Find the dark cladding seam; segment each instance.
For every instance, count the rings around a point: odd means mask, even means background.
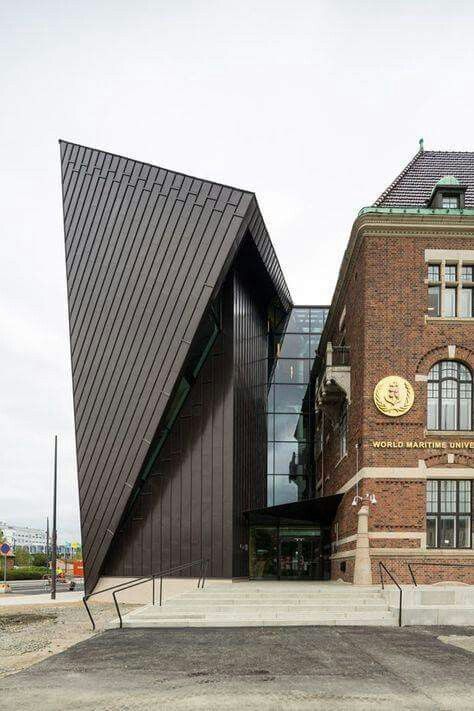
[[[153,344],[153,340],[152,338],[141,364],[138,378],[142,377],[143,383],[140,395],[143,395],[143,392],[146,387],[150,373],[161,349],[162,344],[161,342],[154,357],[150,364],[149,352]],[[155,326],[154,333],[160,326],[165,317],[165,309],[170,301],[171,291],[166,298],[165,306],[162,311],[159,319]],[[203,227],[202,232],[201,241],[205,236],[208,224],[212,216],[212,211],[210,211],[208,219]],[[116,406],[116,413],[118,413],[122,403],[124,392],[122,390],[122,394]],[[189,297],[187,296],[183,306],[183,313],[186,308]],[[141,381],[137,378],[137,382],[133,386],[134,389],[139,386]],[[142,372],[144,368],[148,368],[148,373],[145,373],[145,377],[142,376]],[[130,372],[124,387],[126,388],[130,379],[131,374]],[[171,341],[167,349],[165,357],[166,358],[172,343]],[[169,239],[168,246],[172,245],[172,234]],[[132,422],[130,421],[124,436],[125,437]],[[120,448],[115,458],[117,459],[121,451]],[[189,250],[190,244],[187,245],[186,252]],[[215,229],[217,229],[220,222],[219,220]],[[136,433],[133,439],[134,441],[136,438]],[[157,388],[158,392],[161,388]],[[168,322],[164,321],[165,325]]]
[[[112,496],[110,503],[112,503],[113,497],[116,493],[118,495],[118,499],[116,503],[110,519],[110,521],[113,521],[115,517],[117,508],[120,510],[119,506],[123,497],[124,491],[122,486],[122,491],[116,488]],[[140,451],[138,447],[136,453],[135,451],[135,456],[129,467],[126,467],[128,458],[128,454],[123,464],[120,472],[117,478],[121,479],[122,474],[125,468],[133,471],[134,463]],[[159,406],[159,401],[157,406],[153,408],[152,412],[148,415],[149,419],[147,427],[149,429],[151,420],[156,416],[157,407]],[[141,418],[142,421],[149,409],[149,404],[148,402],[146,409]],[[97,551],[97,554],[93,562],[94,564],[98,554],[100,556],[103,547],[102,545],[100,551]],[[196,307],[191,315],[190,322],[194,317]],[[216,252],[216,256],[220,254],[222,247]],[[227,233],[228,229],[227,228],[224,234],[224,240]],[[156,380],[154,386],[156,389]],[[202,291],[201,295],[206,292]],[[126,474],[126,470],[124,473]],[[207,296],[206,299],[207,302]]]

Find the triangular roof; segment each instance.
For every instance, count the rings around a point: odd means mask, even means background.
[[[95,585],[107,553],[187,355],[192,340],[209,303],[217,293],[245,236],[250,235],[285,310],[292,304],[290,294],[253,193],[187,175],[92,148],[60,140],[62,171],[64,222],[78,473],[84,562],[88,592]]]
[[[426,151],[420,149],[402,171],[373,204],[378,207],[426,207],[428,201],[437,182],[445,176],[453,176],[458,179],[461,185],[466,186],[465,201],[465,208],[474,208],[474,152]]]

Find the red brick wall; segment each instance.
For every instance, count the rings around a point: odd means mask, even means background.
[[[426,418],[427,383],[414,380],[417,374],[427,375],[432,364],[442,359],[448,359],[448,345],[456,345],[456,358],[462,360],[474,369],[474,324],[463,322],[425,322],[428,304],[427,269],[424,249],[474,249],[473,237],[441,233],[424,234],[406,233],[387,224],[383,235],[368,226],[359,233],[359,241],[349,265],[327,338],[334,346],[340,342],[339,319],[345,306],[346,343],[350,348],[351,380],[351,401],[348,412],[348,455],[339,463],[339,435],[326,418],[326,439],[324,449],[324,495],[336,493],[357,471],[355,444],[360,442],[358,467],[418,467],[418,460],[425,460],[425,467],[474,467],[474,450],[449,449],[449,442],[463,440],[458,436],[429,436],[425,434]],[[365,479],[360,485],[360,493],[370,492],[376,494],[377,504],[371,507],[369,531],[425,531],[426,485],[424,479],[397,480]],[[380,413],[373,403],[374,387],[380,379],[391,374],[397,374],[407,379],[414,388],[415,401],[411,410],[402,417],[391,418]],[[339,523],[339,538],[355,534],[357,525],[356,507],[350,505],[355,492],[353,487],[345,496],[335,520]],[[446,449],[373,448],[373,440],[400,441],[446,442]],[[411,547],[420,545],[416,539],[395,541],[389,544],[382,541],[384,547]],[[454,570],[455,579],[462,580],[466,574],[464,569]],[[455,454],[455,463],[448,465],[447,453]],[[377,540],[371,546],[382,547]],[[334,570],[335,577],[344,577]],[[429,568],[423,573],[429,578]],[[398,559],[395,568],[401,568]]]

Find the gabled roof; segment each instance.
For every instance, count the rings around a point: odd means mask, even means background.
[[[64,225],[78,472],[83,548],[87,591],[92,589],[140,472],[203,315],[219,289],[246,234],[251,236],[284,309],[291,305],[291,297],[253,193],[179,173],[128,158],[60,140],[62,168]]]
[[[465,208],[474,208],[474,152],[424,151],[420,150],[391,184],[373,204],[378,207],[425,207],[437,182],[445,176],[453,176],[459,181],[461,185],[466,186],[465,201]]]

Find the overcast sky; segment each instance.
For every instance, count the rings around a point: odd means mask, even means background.
[[[63,538],[78,538],[79,532],[61,206],[58,137],[255,191],[295,303],[329,303],[352,222],[361,207],[371,204],[415,153],[422,135],[427,149],[474,149],[473,99],[474,5],[473,1],[385,0],[215,0],[83,0],[77,1],[19,0],[0,3],[0,520],[40,527],[50,512],[54,433],[59,434],[59,528]]]

